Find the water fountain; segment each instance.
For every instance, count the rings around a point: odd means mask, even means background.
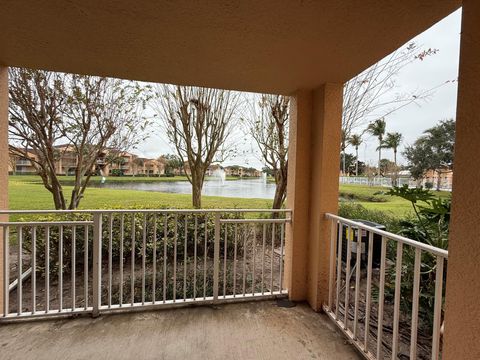
[[[225,170],[221,168],[217,168],[213,173],[213,177],[217,179],[221,182],[221,185],[225,185],[226,175]]]
[[[262,182],[265,186],[267,183],[267,174],[266,172],[262,172],[261,178],[262,180]]]

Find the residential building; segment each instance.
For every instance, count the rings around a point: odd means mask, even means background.
[[[261,177],[262,173],[261,171],[254,168],[249,167],[245,167],[237,165],[231,165],[233,166],[229,166],[225,167],[225,171],[227,176],[240,177]]]
[[[110,149],[97,159],[96,163],[92,168],[92,172],[104,175],[116,175],[135,176],[139,175],[148,176],[157,176],[165,174],[165,161],[161,159],[154,159],[144,158],[132,153],[127,152],[123,152],[110,162],[106,160],[108,153],[114,152],[115,150]],[[55,162],[55,170],[57,175],[73,175],[77,166],[77,154],[71,146],[59,145],[56,146],[57,156]],[[11,174],[35,174],[36,170],[31,161],[26,158],[10,153],[9,158],[8,172]],[[29,158],[37,159],[37,156],[32,149],[28,151]]]
[[[453,170],[447,169],[443,170],[436,171],[432,170],[427,171],[422,180],[422,184],[424,187],[426,183],[430,183],[432,186],[434,188],[451,190],[453,182]]]
[[[27,151],[28,157],[22,157],[18,155],[9,153],[8,164],[8,173],[11,174],[25,175],[30,174],[35,174],[36,170],[32,163],[29,159],[38,159],[35,153],[31,151]]]

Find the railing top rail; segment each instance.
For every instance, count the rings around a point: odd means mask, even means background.
[[[292,209],[94,209],[86,210],[80,210],[0,210],[0,215],[25,214],[56,214],[85,213],[90,214],[99,213],[103,214],[114,213],[188,213],[186,214],[195,213],[254,213],[259,212],[282,213],[291,213]]]
[[[51,221],[41,222],[37,221],[31,222],[27,221],[25,222],[0,222],[0,226],[27,226],[25,227],[32,226],[47,226],[64,225],[68,226],[71,225],[76,225],[80,226],[85,225],[93,225],[93,221]]]
[[[267,224],[276,223],[286,223],[292,221],[289,219],[220,219],[220,223],[269,223]]]
[[[448,259],[448,251],[443,249],[439,248],[423,243],[414,240],[392,233],[385,231],[348,219],[330,213],[326,213],[326,218],[329,219],[336,220],[342,223],[364,229],[396,241],[402,242],[402,243],[428,252],[441,257]]]

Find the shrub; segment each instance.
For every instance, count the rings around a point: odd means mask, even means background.
[[[412,205],[415,215],[399,222],[400,227],[398,233],[411,239],[443,249],[448,249],[448,241],[451,199],[438,199],[428,189],[416,188],[411,189],[405,186],[392,188],[387,194],[393,196],[398,196],[409,201]],[[433,323],[436,264],[436,256],[424,251],[422,254],[420,284],[419,315],[427,331],[430,331]],[[411,309],[413,290],[413,278],[414,272],[415,250],[409,246],[405,246],[403,251],[401,293],[401,303],[405,310]],[[393,297],[395,276],[393,268],[388,274],[387,289],[387,296]],[[445,283],[447,265],[445,263],[443,278]]]
[[[359,204],[342,202],[339,207],[339,211],[338,212],[339,216],[344,217],[350,219],[365,220],[370,221],[381,224],[386,226],[386,230],[394,233],[399,230],[399,220],[395,217],[387,212],[376,210],[370,210]]]
[[[189,258],[194,256],[196,247],[197,257],[213,258],[215,234],[215,213],[208,213],[195,215],[191,213],[177,213],[159,214],[134,212],[136,213],[121,213],[103,214],[102,219],[102,260],[107,262],[111,236],[112,258],[119,259],[122,235],[123,233],[123,253],[124,259],[131,259],[132,249],[136,262],[143,257],[143,240],[145,236],[145,253],[147,263],[153,259],[154,239],[156,239],[157,259],[163,259],[163,248],[166,238],[167,256],[172,259],[176,245],[177,262],[183,261],[185,255]],[[68,273],[71,268],[73,237],[73,231],[72,226],[64,226],[61,231],[59,226],[50,226],[49,231],[50,273],[59,273],[59,250],[61,234],[63,239],[63,264],[64,272]],[[18,219],[18,221],[39,221],[43,222],[64,221],[83,221],[92,220],[92,215],[87,213],[32,216]],[[36,227],[36,254],[37,270],[44,272],[46,260],[46,226]],[[75,261],[77,268],[84,264],[85,234],[85,226],[77,226],[75,230]],[[229,243],[233,243],[236,231],[239,238],[243,237],[246,228],[242,226],[222,225],[221,230],[220,253],[224,255],[224,240],[226,235]],[[33,231],[32,226],[23,226],[23,247],[25,251],[31,252]],[[91,265],[93,253],[93,227],[88,226],[88,258]],[[221,218],[244,218],[244,213],[222,213]],[[237,256],[243,254],[243,242],[238,240],[237,249]],[[227,251],[227,258],[233,257],[233,246],[228,246]],[[11,233],[11,239],[16,239],[17,235],[14,229]],[[261,231],[257,231],[258,238]]]

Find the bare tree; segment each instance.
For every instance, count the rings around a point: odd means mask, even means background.
[[[272,207],[279,210],[286,199],[288,159],[288,142],[289,120],[289,107],[290,97],[279,95],[270,95],[264,94],[257,97],[255,102],[251,108],[251,116],[247,117],[246,122],[248,130],[255,141],[260,151],[262,159],[275,178],[276,188]]]
[[[140,118],[139,113],[149,99],[143,98],[143,91],[134,83],[116,79],[15,68],[11,68],[9,92],[10,96],[10,112],[9,131],[13,144],[10,148],[11,152],[21,157],[28,158],[42,179],[45,188],[51,192],[56,209],[73,209],[77,208],[100,158],[106,159],[106,152],[123,151],[134,145],[143,138],[142,134],[146,123]],[[74,154],[75,159],[74,176],[74,184],[68,204],[57,174],[57,161],[66,153]],[[28,153],[34,153],[35,157],[29,157]]]
[[[183,162],[187,178],[192,185],[192,203],[195,208],[201,208],[201,194],[207,169],[213,161],[223,161],[231,150],[227,144],[227,140],[231,134],[234,119],[239,102],[238,93],[232,91],[186,86],[161,85],[157,86],[157,94],[154,107],[161,119],[168,138],[175,148],[179,158]]]
[[[444,82],[431,89],[418,89],[414,91],[405,93],[396,93],[397,77],[401,70],[413,63],[424,59],[437,53],[437,49],[431,49],[422,50],[416,43],[409,43],[388,56],[345,83],[343,93],[344,99],[343,106],[341,151],[343,155],[349,139],[355,130],[377,119],[382,118],[396,111],[413,103],[418,104],[422,101],[426,101],[434,92],[437,88],[449,82]]]

